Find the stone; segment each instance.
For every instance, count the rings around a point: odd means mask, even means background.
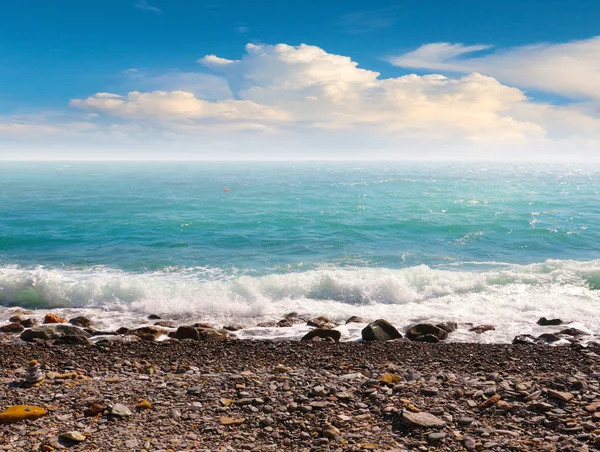
[[[128,334],[134,335],[145,341],[153,342],[158,340],[162,336],[168,334],[164,329],[151,326],[146,326],[129,331]]]
[[[83,412],[85,417],[91,417],[95,416],[104,412],[107,408],[106,406],[101,404],[96,403],[86,408]]]
[[[432,445],[437,445],[439,444],[445,439],[446,435],[444,432],[433,432],[428,435],[427,438],[428,443]]]
[[[159,315],[155,314],[150,314],[148,317],[149,320],[159,320],[162,318]]]
[[[144,410],[148,410],[152,409],[152,406],[149,401],[145,400],[141,400],[136,406],[136,410],[140,411]]]
[[[537,337],[537,341],[543,342],[549,344],[551,344],[560,340],[561,338],[554,334],[550,333],[544,333]]]
[[[65,343],[84,344],[89,344],[88,338],[92,336],[81,328],[67,324],[48,324],[28,329],[27,329],[21,333],[20,337],[23,341],[32,342],[36,339],[49,340],[57,340]]]
[[[128,407],[122,404],[116,403],[110,410],[110,414],[113,416],[121,418],[128,417],[132,415],[133,413]]]
[[[529,334],[523,334],[517,336],[513,339],[512,344],[523,345],[530,345],[538,343],[536,338],[533,336]]]
[[[307,325],[323,329],[330,329],[334,328],[339,325],[338,324],[332,320],[326,317],[322,316],[316,318],[314,318],[307,321]]]
[[[386,373],[381,377],[379,381],[381,384],[392,385],[398,383],[402,381],[402,378],[398,375],[390,373]]]
[[[470,332],[474,332],[478,334],[482,334],[488,331],[491,331],[495,330],[495,326],[491,325],[479,325],[469,329]]]
[[[366,341],[386,341],[403,338],[402,337],[401,333],[392,325],[384,319],[378,319],[373,322],[369,323],[361,332],[362,339]]]
[[[37,406],[22,405],[8,406],[0,415],[0,423],[14,423],[19,422],[25,420],[34,420],[39,418],[47,414],[46,410],[42,408]]]
[[[405,335],[410,340],[414,341],[417,337],[427,335],[432,335],[436,337],[440,340],[445,340],[449,334],[446,331],[434,325],[430,324],[417,324],[408,329]]]
[[[592,413],[600,410],[600,401],[595,401],[589,404],[584,407],[585,411]]]
[[[244,328],[242,325],[238,324],[233,324],[235,325],[228,325],[223,327],[224,330],[232,332],[238,331],[243,329]]]
[[[312,340],[316,337],[323,339],[330,338],[334,340],[335,342],[339,342],[341,338],[341,331],[331,329],[315,328],[307,333],[301,340],[304,341]]]
[[[481,409],[485,409],[490,407],[496,404],[501,398],[500,394],[495,394],[480,404],[479,403],[479,408]]]
[[[44,373],[41,369],[39,363],[33,359],[29,364],[24,382],[25,387],[30,387],[39,386],[44,381],[46,377]]]
[[[436,336],[432,334],[426,334],[418,336],[417,336],[412,340],[415,342],[432,343],[436,343],[440,341],[440,339]]]
[[[175,328],[177,327],[175,323],[175,322],[167,320],[160,320],[156,322],[155,321],[154,326],[157,326],[167,328]]]
[[[77,317],[70,319],[69,322],[70,324],[84,328],[89,328],[93,326],[93,322],[88,318],[84,316],[77,316]]]
[[[547,391],[549,397],[564,402],[568,402],[574,398],[574,395],[570,393],[553,390],[548,390],[548,393]]]
[[[542,317],[537,321],[537,325],[544,326],[555,326],[560,325],[564,322],[562,320],[557,318],[553,319],[547,319],[546,317]]]
[[[239,425],[244,424],[245,420],[244,418],[234,417],[221,417],[219,422],[223,425]]]
[[[18,333],[22,332],[25,328],[21,323],[13,322],[15,323],[10,323],[1,327],[0,328],[0,332],[7,333]]]
[[[360,317],[356,316],[351,316],[353,317],[348,318],[345,323],[347,324],[352,323],[366,323],[368,322],[364,319]]]
[[[37,319],[33,318],[26,318],[19,322],[22,326],[26,328],[31,328],[37,326],[39,323]]]
[[[77,431],[69,431],[60,434],[59,439],[64,441],[65,440],[78,443],[83,441],[87,438],[79,432]]]
[[[555,334],[564,335],[566,335],[575,337],[585,335],[587,335],[587,333],[581,330],[574,328],[567,328]]]
[[[445,428],[446,422],[429,413],[424,412],[420,412],[416,413],[404,409],[402,412],[402,417],[404,421],[410,425],[415,427],[428,428]]]
[[[336,441],[340,441],[342,439],[342,435],[339,429],[335,427],[331,426],[327,426],[327,428],[323,429],[322,435],[326,438],[328,438]]]
[[[455,331],[458,327],[458,326],[457,322],[447,321],[449,322],[445,322],[437,324],[435,326],[447,332],[447,333],[451,333]]]
[[[45,315],[43,323],[48,324],[63,323],[67,323],[67,319],[61,317],[55,314],[49,313]]]
[[[179,326],[173,337],[179,340],[187,339],[200,340],[199,334],[196,328],[192,326]]]

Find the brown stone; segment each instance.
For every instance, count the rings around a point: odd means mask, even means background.
[[[44,324],[63,323],[68,323],[67,319],[61,317],[55,314],[49,313],[47,314],[46,314],[44,318]]]

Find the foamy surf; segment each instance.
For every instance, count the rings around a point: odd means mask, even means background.
[[[65,316],[86,315],[94,319],[98,328],[107,329],[148,323],[147,316],[153,313],[182,324],[201,321],[217,325],[238,324],[244,327],[237,335],[246,338],[284,339],[301,337],[310,328],[302,324],[287,328],[256,328],[257,323],[281,319],[286,313],[296,312],[306,317],[325,315],[341,323],[353,315],[369,320],[383,317],[402,330],[414,323],[454,321],[461,327],[449,338],[455,341],[510,342],[517,334],[549,332],[548,327],[538,327],[535,323],[540,316],[558,317],[591,334],[600,331],[600,292],[596,290],[600,283],[600,260],[584,262],[549,260],[543,263],[527,265],[497,265],[494,269],[476,270],[431,268],[424,265],[402,269],[325,267],[309,271],[259,276],[237,276],[219,269],[199,268],[147,273],[131,273],[103,268],[63,269],[0,267],[0,320],[6,320],[17,306],[32,310],[41,317],[48,309]],[[348,324],[339,327],[345,340],[357,339],[364,324]],[[469,332],[469,326],[492,323],[497,329],[481,334]]]

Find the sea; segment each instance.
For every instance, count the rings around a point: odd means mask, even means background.
[[[0,324],[20,307],[37,317],[51,311],[68,318],[83,314],[93,319],[98,330],[150,324],[149,313],[182,324],[201,322],[222,326],[236,324],[244,328],[234,333],[245,339],[299,339],[310,328],[303,324],[285,328],[255,326],[293,312],[302,317],[326,316],[341,323],[342,340],[357,340],[365,323],[344,324],[347,318],[386,319],[402,331],[414,323],[454,321],[460,326],[448,339],[460,342],[508,343],[517,335],[555,331],[535,324],[539,317],[558,318],[594,335],[600,330],[600,168],[583,164],[546,164],[439,162],[0,162]],[[493,325],[496,329],[480,334],[468,330],[476,325]]]

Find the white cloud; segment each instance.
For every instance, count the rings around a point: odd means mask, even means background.
[[[367,33],[390,27],[394,24],[395,18],[396,7],[391,7],[374,10],[350,12],[345,14],[340,18],[339,24],[347,33]]]
[[[479,72],[492,76],[502,81],[516,86],[544,91],[576,99],[593,99],[600,102],[600,84],[596,81],[600,80],[600,36],[588,39],[555,44],[538,44],[504,49],[478,56],[472,53],[490,48],[482,45],[466,46],[460,44],[436,43],[424,45],[414,51],[388,59],[392,64],[402,67],[424,69],[438,71],[449,71],[466,73]]]
[[[145,76],[131,83],[161,85],[164,89],[134,90],[124,94],[100,92],[83,99],[73,99],[69,105],[97,129],[75,130],[73,143],[97,141],[118,148],[120,143],[128,149],[136,146],[159,151],[160,146],[191,156],[232,156],[243,158],[262,156],[266,158],[334,158],[342,156],[357,158],[414,158],[459,156],[473,158],[528,158],[556,156],[568,148],[568,157],[580,153],[594,154],[600,144],[600,122],[590,104],[556,106],[532,102],[520,89],[503,84],[494,77],[476,72],[457,77],[438,75],[410,75],[385,79],[377,72],[362,68],[349,57],[329,53],[316,46],[264,45],[248,44],[244,55],[238,61],[209,55],[197,61],[217,74],[168,72],[162,76]],[[459,60],[463,52],[482,51],[483,47],[438,46],[425,52],[430,60]],[[220,88],[210,93],[209,85]]]

